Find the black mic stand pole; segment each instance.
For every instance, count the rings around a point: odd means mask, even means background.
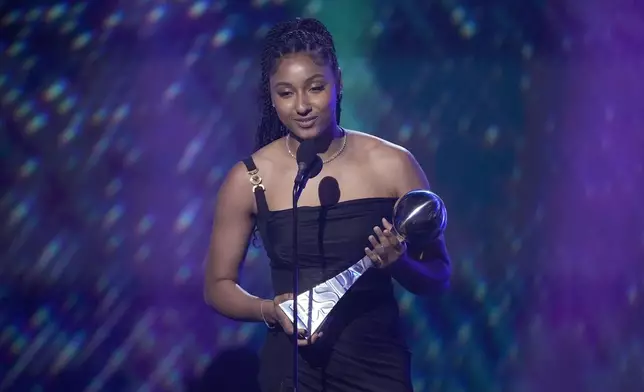
[[[293,188],[293,206],[292,213],[293,227],[292,231],[293,269],[292,281],[293,289],[293,317],[294,321],[293,330],[293,391],[297,392],[298,380],[298,361],[299,357],[298,352],[298,307],[297,298],[299,291],[299,273],[298,250],[298,237],[297,233],[298,229],[298,218],[297,207],[299,198],[306,182],[306,178],[299,183],[296,181]]]

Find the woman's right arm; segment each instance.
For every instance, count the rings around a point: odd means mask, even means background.
[[[273,303],[251,295],[239,286],[239,268],[245,257],[252,232],[255,223],[253,218],[254,204],[254,196],[249,181],[249,177],[244,165],[240,162],[231,169],[220,188],[216,202],[213,225],[208,254],[206,261],[204,296],[206,302],[220,313],[229,318],[245,321],[263,321],[262,310],[267,323],[274,324],[277,320]]]

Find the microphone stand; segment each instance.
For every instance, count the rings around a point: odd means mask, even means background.
[[[298,352],[298,308],[297,297],[299,293],[299,273],[298,250],[298,237],[297,233],[298,229],[298,218],[297,207],[299,198],[306,183],[306,178],[301,183],[295,182],[293,189],[293,202],[292,217],[293,223],[292,236],[293,246],[292,244],[293,258],[293,273],[292,277],[294,309],[293,310],[294,323],[293,340],[293,391],[297,392],[298,380],[298,361],[299,357]]]
[[[296,159],[298,166],[298,171],[294,180],[292,217],[293,223],[292,229],[293,273],[292,277],[293,295],[293,373],[293,391],[297,392],[298,386],[298,339],[299,335],[298,331],[299,323],[298,311],[299,277],[298,236],[298,201],[303,190],[309,178],[314,177],[321,170],[322,162],[315,150],[315,146],[312,141],[303,141],[298,148]]]

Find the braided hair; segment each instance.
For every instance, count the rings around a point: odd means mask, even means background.
[[[276,24],[266,35],[261,57],[261,77],[259,95],[259,103],[262,111],[261,120],[256,133],[256,151],[288,134],[288,130],[280,120],[271,100],[270,77],[276,70],[278,60],[283,56],[290,53],[307,52],[312,52],[332,68],[336,74],[339,69],[335,48],[332,36],[325,26],[318,20],[311,18],[297,19]],[[336,107],[336,122],[340,123],[342,93],[338,92]]]

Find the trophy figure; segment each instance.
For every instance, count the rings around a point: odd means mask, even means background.
[[[400,197],[394,205],[392,219],[393,232],[401,242],[420,245],[432,242],[442,235],[447,225],[447,213],[444,203],[439,196],[429,190],[413,190]],[[297,329],[306,331],[306,336],[310,336],[320,330],[327,317],[337,303],[350,288],[373,264],[369,257],[365,256],[346,270],[322,283],[298,295],[297,300],[298,312]],[[295,301],[289,300],[278,305],[294,323],[293,312]]]

